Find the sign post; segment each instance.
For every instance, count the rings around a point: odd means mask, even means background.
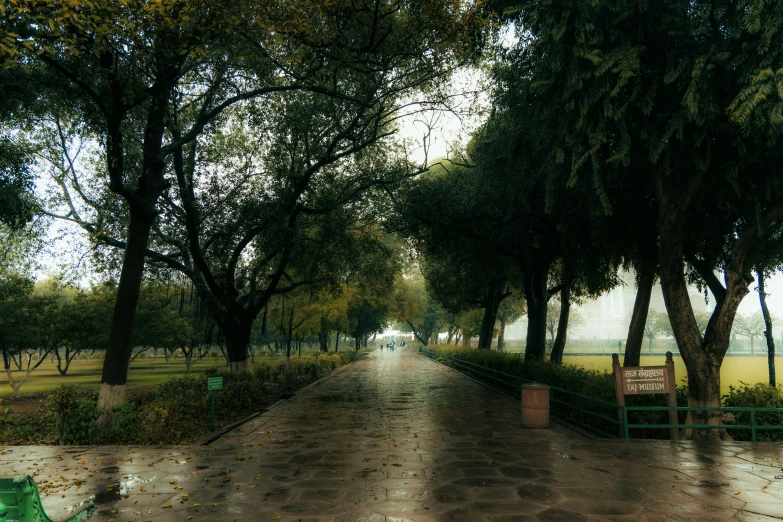
[[[208,379],[207,388],[211,395],[210,400],[211,405],[210,408],[210,431],[215,431],[215,390],[222,389],[222,377],[213,377]]]
[[[670,351],[666,353],[666,361],[664,366],[628,367],[620,367],[618,354],[612,354],[613,370],[615,378],[616,397],[618,406],[625,406],[624,395],[649,394],[667,394],[667,405],[671,407],[677,407],[674,367],[672,355]],[[678,424],[677,411],[669,410],[669,424],[674,425]],[[670,440],[678,440],[678,428],[670,428]],[[618,411],[618,417],[622,423],[622,411]],[[625,434],[621,433],[621,437]]]

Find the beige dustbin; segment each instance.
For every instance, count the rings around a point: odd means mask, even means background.
[[[548,428],[550,424],[549,418],[550,408],[550,390],[549,386],[538,384],[523,384],[521,394],[522,422],[522,427],[539,429]]]

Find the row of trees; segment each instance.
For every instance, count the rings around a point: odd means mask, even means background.
[[[543,359],[545,352],[547,305],[558,294],[562,310],[551,359],[559,362],[566,337],[570,303],[594,296],[618,284],[616,275],[621,267],[635,270],[638,291],[628,335],[624,364],[638,366],[653,283],[659,278],[672,331],[688,371],[689,406],[711,408],[720,406],[720,368],[728,348],[737,308],[754,280],[758,280],[768,339],[772,343],[771,318],[765,308],[764,278],[781,267],[780,240],[783,235],[783,97],[778,69],[783,59],[783,3],[756,0],[638,2],[600,0],[579,6],[572,2],[500,1],[493,2],[515,31],[515,41],[500,41],[490,62],[492,115],[473,135],[470,144],[418,179],[408,181],[396,199],[402,218],[395,225],[411,237],[414,248],[421,253],[423,272],[435,294],[441,288],[458,293],[462,306],[481,301],[487,320],[482,332],[490,332],[498,306],[508,295],[524,294],[528,319],[526,359]],[[690,282],[709,292],[714,308],[702,329],[687,291]],[[718,424],[721,416],[711,411],[695,411],[687,422]],[[720,437],[718,430],[704,430],[695,436]]]
[[[561,307],[550,359],[559,363],[565,346],[571,305],[615,287],[620,266],[635,270],[638,290],[623,364],[638,365],[653,285],[659,277],[673,332],[688,370],[690,406],[712,407],[720,405],[720,369],[738,306],[756,273],[770,343],[772,322],[764,303],[764,277],[781,266],[783,96],[778,68],[783,58],[783,4],[761,0],[666,1],[598,0],[584,6],[562,1],[488,1],[516,35],[485,47],[486,5],[439,0],[399,3],[374,0],[345,1],[215,2],[186,0],[79,3],[30,0],[8,3],[0,20],[3,98],[0,164],[14,172],[0,188],[13,204],[3,222],[12,227],[29,218],[30,157],[50,176],[50,198],[42,204],[45,214],[74,223],[89,235],[101,266],[116,272],[118,282],[103,372],[99,406],[109,408],[123,400],[137,307],[145,270],[185,276],[224,337],[230,366],[237,372],[249,369],[249,341],[259,316],[268,319],[271,299],[307,289],[340,297],[344,285],[353,285],[357,343],[381,324],[375,310],[391,309],[388,289],[417,277],[376,267],[397,263],[379,227],[407,238],[427,288],[406,315],[408,325],[423,342],[480,314],[479,348],[489,348],[499,319],[528,314],[526,359],[545,358],[548,304],[556,295]],[[483,50],[488,58],[492,111],[466,148],[433,165],[410,163],[408,148],[389,140],[404,112],[450,105],[441,88],[455,68],[473,62]],[[702,330],[687,293],[688,281],[707,290],[716,306]],[[272,318],[292,335],[297,305]],[[718,423],[715,413],[701,411],[692,422]],[[354,326],[329,326],[328,313],[321,333]]]
[[[16,396],[29,376],[47,360],[53,361],[61,377],[67,375],[71,365],[80,355],[89,358],[97,352],[102,356],[106,348],[113,307],[117,297],[117,284],[112,282],[82,290],[53,279],[35,283],[30,277],[9,273],[0,278],[0,349],[8,382]],[[317,344],[322,351],[338,350],[340,338],[353,337],[356,350],[397,317],[393,278],[399,276],[399,266],[386,262],[385,283],[379,271],[385,264],[374,261],[374,276],[370,279],[359,276],[335,289],[319,288],[315,290],[305,287],[272,298],[254,325],[248,347],[252,359],[259,350],[290,357],[293,349],[301,351],[302,343]],[[226,340],[190,282],[181,277],[168,280],[149,280],[142,285],[136,314],[131,361],[150,350],[162,351],[167,360],[175,353],[183,354],[187,371],[195,361],[221,353],[229,363]]]
[[[179,274],[190,280],[201,303],[221,332],[232,371],[249,370],[248,347],[254,323],[274,298],[310,285],[333,291],[357,276],[357,253],[373,249],[374,234],[364,233],[377,222],[385,189],[424,170],[408,161],[405,151],[388,140],[403,113],[448,100],[439,89],[455,68],[474,59],[486,22],[476,5],[438,0],[399,4],[373,0],[325,2],[306,0],[271,2],[242,1],[226,3],[185,0],[80,3],[29,0],[5,4],[0,26],[5,37],[0,45],[3,81],[14,92],[33,91],[33,95],[17,96],[3,119],[5,136],[27,135],[55,189],[43,206],[47,215],[75,223],[89,235],[103,266],[116,271],[118,284],[105,356],[99,406],[108,409],[123,401],[137,308],[145,268]],[[361,314],[375,297],[359,284],[356,339],[379,325],[370,313]],[[296,321],[288,308],[288,334]]]
[[[754,341],[757,337],[766,336],[767,324],[764,314],[760,311],[753,314],[736,314],[733,325],[733,337],[739,335],[750,339],[750,349],[751,355],[755,355]],[[647,338],[651,348],[653,340],[663,336],[674,337],[673,329],[667,313],[651,309],[648,313],[644,334]],[[695,319],[701,331],[705,332],[709,322],[710,314],[696,312]],[[769,318],[774,321],[774,315]]]

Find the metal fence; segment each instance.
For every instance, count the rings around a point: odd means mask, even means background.
[[[656,406],[620,406],[614,403],[544,383],[550,387],[550,411],[551,415],[599,436],[610,438],[630,438],[631,430],[651,430],[675,428],[682,429],[720,429],[749,432],[749,440],[757,442],[759,431],[783,431],[783,408],[762,408],[740,407],[706,408]],[[459,359],[431,350],[421,349],[420,353],[430,359],[438,361],[490,386],[508,396],[517,400],[521,398],[520,390],[521,384],[538,382]],[[725,423],[718,425],[673,424],[649,422],[640,423],[629,421],[629,412],[652,412],[667,413],[672,410],[684,413],[696,411],[720,411],[723,419],[728,414],[740,421],[736,423]]]
[[[550,386],[550,414],[576,425],[585,430],[606,437],[617,438],[622,426],[621,416],[622,407],[613,403],[554,386]],[[494,388],[515,399],[520,401],[520,388],[521,384],[537,382],[456,358],[422,348],[421,353],[431,359],[436,360],[469,376],[486,383]]]

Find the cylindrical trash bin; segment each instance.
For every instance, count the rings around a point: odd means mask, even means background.
[[[521,394],[522,426],[526,428],[532,428],[539,429],[548,428],[550,424],[549,418],[550,408],[550,390],[549,386],[538,384],[523,384]]]

